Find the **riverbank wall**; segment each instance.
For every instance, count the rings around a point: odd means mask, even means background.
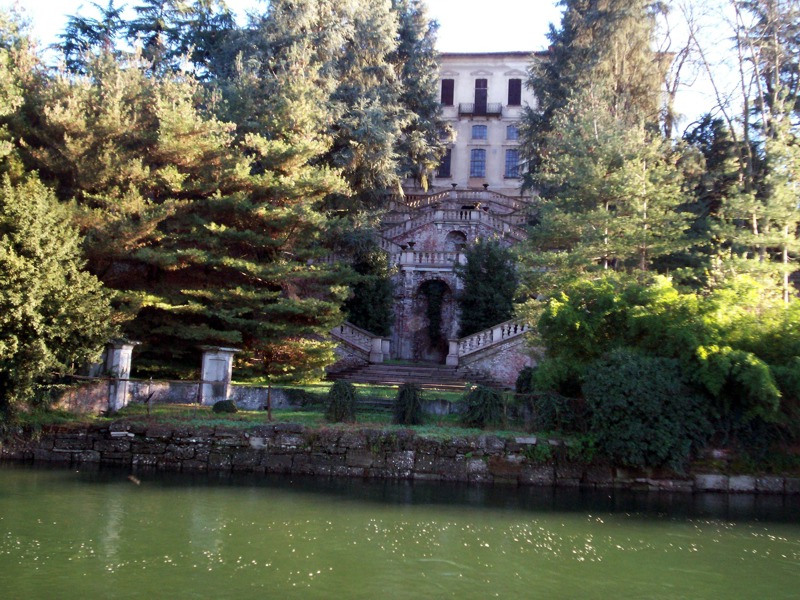
[[[488,435],[441,440],[422,437],[409,430],[386,430],[330,427],[321,429],[283,423],[243,429],[223,428],[190,428],[118,422],[108,425],[72,426],[47,426],[36,432],[24,432],[0,446],[0,459],[9,460],[59,463],[77,465],[88,463],[130,468],[133,472],[150,469],[162,470],[299,474],[327,477],[336,476],[526,485],[629,489],[677,492],[800,494],[800,477],[728,475],[717,473],[696,473],[680,477],[674,474],[631,470],[570,460],[568,449],[536,436],[501,437]]]

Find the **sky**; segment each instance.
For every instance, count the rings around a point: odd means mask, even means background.
[[[546,34],[550,22],[557,23],[560,19],[560,10],[555,5],[557,0],[427,0],[429,15],[440,23],[438,49],[443,52],[537,50],[543,49],[547,46]],[[34,33],[46,45],[55,41],[58,35],[64,28],[68,16],[76,14],[95,16],[91,0],[28,0],[24,2],[17,0],[0,0],[0,7],[7,8],[17,3],[25,7],[25,11],[32,20]],[[244,23],[246,10],[263,10],[265,4],[258,0],[227,0],[228,6],[240,15],[240,22]],[[118,0],[116,4],[136,5],[138,0]],[[93,0],[98,4],[105,7],[108,0]]]
[[[558,26],[562,10],[556,6],[558,0],[427,0],[429,16],[439,22],[438,50],[442,52],[535,51],[546,49],[548,43],[546,35],[551,22]],[[22,6],[32,23],[34,35],[46,46],[57,41],[70,15],[97,16],[90,0],[0,0],[0,8],[9,8],[15,5]],[[705,74],[696,72],[684,78],[685,85],[678,97],[677,110],[685,116],[679,120],[679,128],[687,125],[715,104]],[[716,31],[716,39],[707,42],[707,52],[729,47],[729,41],[722,39],[729,33],[724,29],[716,0],[687,0],[687,4],[696,4],[704,9],[707,22],[705,37]],[[240,23],[245,24],[247,11],[264,11],[266,6],[265,0],[227,0],[228,6],[237,13]],[[116,4],[136,5],[139,0],[116,0]],[[105,7],[109,0],[93,0]]]

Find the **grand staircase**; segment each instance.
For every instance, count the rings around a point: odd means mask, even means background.
[[[377,385],[400,385],[404,383],[411,383],[416,384],[425,389],[433,389],[455,391],[464,391],[468,384],[480,384],[495,387],[500,387],[497,383],[488,378],[472,374],[456,367],[426,363],[390,364],[380,363],[367,365],[328,375],[330,379],[340,379],[354,383],[365,383]]]

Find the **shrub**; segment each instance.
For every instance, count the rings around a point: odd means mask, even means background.
[[[704,399],[688,390],[684,384],[676,360],[641,355],[629,349],[620,349],[612,352],[607,358],[596,361],[587,368],[583,389],[588,406],[592,413],[591,429],[596,437],[598,449],[619,464],[636,467],[652,467],[667,466],[681,471],[693,447],[704,442],[710,431]]]
[[[497,390],[479,385],[468,392],[465,396],[464,401],[467,405],[467,409],[463,419],[464,426],[484,428],[487,426],[492,426],[501,425],[504,421],[504,412],[505,407],[502,394]]]
[[[421,388],[415,384],[405,383],[399,389],[394,404],[394,423],[405,425],[419,425],[423,424],[424,419],[422,406],[423,396]]]
[[[526,400],[531,414],[530,428],[539,431],[551,431],[563,433],[585,433],[588,429],[586,404],[581,398],[569,398],[554,392],[531,394]]]
[[[222,400],[217,402],[213,405],[212,410],[215,413],[234,413],[238,412],[238,408],[233,400]]]
[[[351,383],[339,380],[335,382],[329,391],[328,396],[328,407],[326,413],[326,418],[328,422],[350,422],[355,421],[356,410],[357,394],[355,387]]]

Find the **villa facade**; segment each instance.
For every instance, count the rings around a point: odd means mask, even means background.
[[[390,338],[382,339],[346,323],[333,332],[341,343],[340,354],[355,361],[378,363],[390,359],[445,365],[489,377],[500,383],[511,385],[520,369],[533,361],[523,339],[528,326],[520,321],[510,321],[464,338],[459,338],[460,317],[456,298],[463,285],[454,272],[455,265],[465,262],[464,250],[479,238],[494,238],[507,247],[525,239],[532,197],[521,189],[523,167],[519,149],[519,124],[526,107],[536,108],[536,97],[524,84],[533,55],[528,52],[441,54],[440,95],[443,115],[453,131],[447,142],[447,151],[428,190],[416,189],[410,181],[404,195],[394,196],[381,227],[381,243],[395,270],[394,324]],[[438,334],[431,331],[429,306],[434,296],[440,309]]]

